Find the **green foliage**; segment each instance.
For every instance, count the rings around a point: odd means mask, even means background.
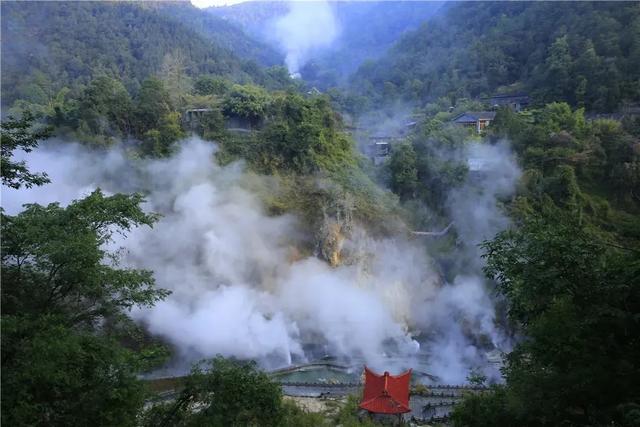
[[[238,96],[227,100],[224,114],[242,114],[241,117],[249,117],[252,113],[239,113],[247,110],[256,112],[252,117],[258,117],[258,113],[263,117],[268,118],[267,123],[257,134],[250,138],[229,139],[223,143],[222,147],[230,156],[246,158],[256,170],[263,173],[272,173],[276,171],[306,174],[324,170],[336,170],[346,162],[355,163],[354,154],[351,143],[340,131],[338,120],[326,100],[321,98],[307,99],[295,94],[277,95],[270,98],[260,91],[253,96],[240,94],[240,90],[245,90],[249,95],[254,89],[238,87]]]
[[[426,204],[433,212],[444,213],[445,203],[449,191],[463,183],[467,175],[467,164],[461,160],[459,153],[469,138],[469,134],[467,130],[458,126],[446,124],[437,116],[428,119],[408,138],[408,142],[400,145],[392,153],[391,158],[387,165],[390,173],[390,182],[392,190],[406,201],[413,201]]]
[[[496,280],[499,292],[507,298],[510,318],[521,326],[524,338],[509,356],[504,370],[506,386],[487,396],[473,398],[456,410],[456,425],[513,425],[524,426],[555,425],[636,425],[637,416],[640,346],[635,333],[639,325],[637,313],[640,309],[640,247],[623,248],[582,226],[573,216],[556,208],[549,208],[545,214],[530,216],[519,229],[502,232],[492,241],[484,244],[487,262],[486,274]]]
[[[338,410],[331,418],[335,425],[341,425],[345,427],[374,427],[382,425],[375,422],[367,417],[359,417],[359,397],[354,395],[348,395],[345,403],[338,408]]]
[[[272,48],[254,38],[250,37],[239,28],[235,26],[227,20],[218,17],[210,10],[200,10],[191,5],[178,2],[148,2],[145,6],[158,12],[170,20],[173,25],[184,25],[206,40],[220,46],[227,51],[232,52],[241,58],[257,63],[263,66],[271,66],[281,61],[280,55]],[[248,67],[244,66],[241,68],[246,72]]]
[[[332,171],[348,163],[353,161],[354,155],[351,143],[340,131],[339,124],[334,113],[325,99],[319,98],[307,100],[298,95],[290,94],[280,98],[276,98],[270,110],[270,118],[269,123],[262,133],[265,141],[266,154],[280,168],[303,174],[313,173],[319,170]]]
[[[477,394],[473,393],[466,395],[463,401],[454,407],[451,417],[454,426],[459,427],[514,427],[521,426],[512,416],[508,411],[507,406],[507,394],[504,386],[493,385],[488,393]]]
[[[172,112],[173,107],[169,93],[161,80],[152,77],[147,79],[143,82],[136,100],[135,113],[137,127],[136,132],[141,135],[154,128],[158,128],[162,119],[167,115]]]
[[[136,98],[133,101],[121,81],[105,76],[101,76],[90,82],[77,99],[67,97],[50,111],[46,110],[43,117],[58,134],[80,140],[86,143],[101,145],[108,145],[131,136],[143,141],[140,148],[142,155],[163,156],[170,154],[173,143],[185,136],[181,122],[181,114],[176,111],[170,93],[162,80],[152,77],[143,82]],[[182,100],[188,94],[175,90]],[[34,105],[26,104],[30,109]]]
[[[476,386],[483,386],[486,382],[487,378],[486,375],[485,375],[480,372],[476,370],[472,370],[467,377],[467,380],[471,385]]]
[[[558,4],[542,3],[496,3],[452,3],[443,13],[402,38],[386,55],[376,61],[363,64],[351,80],[356,92],[371,98],[371,104],[376,106],[397,98],[422,103],[445,96],[454,101],[460,98],[486,96],[496,92],[528,91],[538,104],[560,101],[598,111],[613,111],[625,100],[637,102],[640,98],[640,87],[637,83],[640,57],[640,7],[635,3],[605,3],[591,2]]]
[[[418,180],[418,173],[416,165],[417,157],[412,145],[408,144],[395,145],[389,161],[389,166],[391,174],[391,189],[402,198],[409,198],[414,196],[417,188]]]
[[[157,129],[152,129],[146,132],[143,137],[142,153],[154,157],[168,157],[173,151],[173,144],[180,139],[186,136],[181,127],[180,122],[180,114],[176,112],[165,114],[161,119]]]
[[[570,88],[570,75],[572,59],[570,52],[567,35],[563,35],[562,37],[558,37],[551,45],[548,50],[545,64],[546,68],[546,78],[551,81],[547,96],[553,99],[567,99],[567,92]]]
[[[140,195],[117,195],[106,197],[97,189],[87,198],[74,202],[64,209],[55,203],[44,207],[33,203],[16,216],[3,215],[2,228],[2,296],[3,314],[10,315],[38,316],[46,314],[61,316],[72,326],[90,326],[100,318],[118,315],[122,310],[141,305],[148,306],[168,294],[164,291],[155,289],[151,272],[116,268],[103,263],[104,258],[111,256],[101,246],[110,241],[114,232],[125,232],[138,225],[151,225],[157,218],[140,210],[139,204],[144,200]]]
[[[258,370],[254,362],[243,362],[219,357],[195,365],[191,373],[185,380],[183,389],[175,402],[154,406],[144,415],[144,425],[156,426],[281,426],[285,413],[292,414],[291,407],[283,408],[280,386],[272,381],[267,374]]]
[[[2,315],[2,390],[2,424],[20,426],[27,425],[50,426],[91,425],[135,426],[138,413],[142,407],[145,394],[142,383],[136,377],[140,362],[134,353],[126,350],[117,342],[111,338],[82,331],[76,331],[64,325],[64,319],[49,315],[33,318],[20,315]]]
[[[146,3],[100,2],[86,2],[76,3],[47,2],[22,4],[2,3],[3,63],[2,83],[3,103],[10,104],[17,99],[25,99],[42,105],[64,87],[69,87],[76,96],[85,84],[101,74],[120,80],[134,94],[145,79],[161,70],[167,51],[184,53],[183,64],[189,75],[210,74],[229,76],[238,80],[260,78],[261,70],[249,67],[235,55],[245,53],[251,57],[251,50],[268,51],[227,23],[193,7],[189,3],[160,5]],[[255,77],[248,74],[257,71]]]
[[[82,123],[78,127],[86,127],[90,134],[121,137],[131,133],[131,116],[133,112],[133,105],[129,94],[122,83],[118,80],[104,76],[92,80],[83,93],[79,101],[78,118]]]
[[[399,212],[396,197],[373,184],[329,100],[352,114],[390,101],[424,101],[427,118],[407,141],[395,146],[386,168],[393,191],[409,206],[442,216],[448,192],[464,181],[468,169],[458,155],[471,134],[448,122],[458,112],[482,108],[468,99],[497,91],[528,90],[541,108],[522,113],[501,109],[487,134],[512,141],[524,171],[517,199],[507,207],[521,228],[504,232],[487,244],[487,274],[495,281],[523,338],[508,359],[505,386],[493,387],[489,393],[469,395],[453,414],[455,425],[637,425],[639,421],[637,314],[640,310],[638,257],[640,164],[638,119],[586,121],[583,109],[609,111],[640,96],[640,10],[637,4],[452,4],[444,17],[409,34],[382,60],[364,64],[353,82],[358,92],[344,94],[332,89],[326,97],[307,97],[293,92],[302,88],[283,67],[259,68],[255,61],[242,62],[219,44],[218,33],[247,56],[264,58],[253,43],[228,26],[187,6],[174,4],[81,3],[3,4],[3,100],[18,110],[30,107],[59,132],[85,141],[106,145],[119,138],[137,137],[141,155],[167,157],[184,134],[180,113],[193,106],[210,109],[193,130],[220,143],[219,161],[245,160],[251,170],[261,174],[261,193],[270,214],[295,213],[319,236],[327,223],[338,224],[338,233],[348,233],[353,221],[375,233],[393,231]],[[151,272],[120,268],[117,256],[104,249],[114,232],[125,232],[138,225],[151,225],[157,217],[142,212],[140,195],[106,197],[99,191],[66,207],[30,205],[18,216],[2,216],[2,421],[8,425],[196,425],[373,426],[372,420],[359,420],[356,397],[328,414],[310,414],[281,399],[281,389],[251,363],[218,358],[195,367],[176,402],[155,405],[138,419],[146,392],[135,376],[165,355],[126,316],[133,306],[150,306],[168,294],[155,288]],[[47,133],[34,129],[32,114],[2,122],[2,181],[10,187],[41,185],[49,180],[10,159],[16,149],[31,151]],[[311,63],[303,72],[319,82],[334,82],[338,77]],[[249,132],[225,131],[225,120],[248,124]],[[288,93],[269,93],[265,88],[287,89]],[[486,379],[471,374],[469,381],[480,383]]]
[[[209,75],[202,75],[197,78],[194,84],[194,89],[197,94],[202,95],[225,95],[229,91],[231,87],[231,83],[227,80],[222,78]]]
[[[550,198],[555,205],[570,211],[582,220],[624,239],[637,242],[640,238],[637,232],[638,220],[628,219],[639,212],[640,206],[635,195],[640,185],[637,174],[640,163],[640,156],[634,151],[635,139],[624,130],[620,123],[608,120],[586,121],[582,109],[573,110],[565,103],[551,103],[540,109],[518,114],[503,109],[499,112],[491,131],[494,136],[509,138],[517,152],[524,170],[519,200],[516,209],[516,215],[525,215],[533,209],[539,211]]]
[[[1,123],[1,139],[0,143],[1,155],[1,161],[0,168],[2,180],[2,184],[16,189],[22,186],[29,188],[34,185],[39,186],[50,181],[45,173],[31,173],[28,169],[24,161],[18,162],[12,160],[13,152],[18,149],[27,152],[31,151],[38,146],[39,141],[48,137],[50,133],[50,129],[33,129],[34,123],[34,118],[32,114],[26,111],[20,119],[16,119],[11,116]]]
[[[302,91],[306,86],[305,82],[297,79],[292,79],[287,68],[283,66],[274,65],[265,69],[256,69],[260,74],[255,79],[256,83],[266,88],[273,90]]]
[[[188,61],[185,55],[180,48],[165,54],[162,63],[158,76],[163,83],[169,94],[171,104],[177,108],[183,109],[187,103],[187,97],[193,90],[193,84],[191,76],[188,73]]]
[[[283,67],[260,68],[252,59],[272,65],[277,57],[265,46],[244,35],[239,29],[207,12],[196,9],[188,3],[116,3],[84,2],[73,6],[61,3],[31,4],[2,4],[2,31],[6,37],[2,52],[2,83],[3,105],[16,115],[28,108],[54,127],[58,136],[103,146],[131,137],[142,141],[142,154],[165,155],[179,134],[172,125],[178,121],[167,115],[189,109],[194,96],[224,96],[230,91],[233,82],[256,83],[269,88],[286,89],[300,89],[301,83],[293,81]],[[237,113],[257,122],[265,111],[260,103],[266,96],[266,91],[256,86],[248,85],[235,94]],[[210,98],[204,108],[218,105],[219,100]],[[235,57],[236,53],[247,56],[251,60],[245,61]],[[215,136],[220,137],[219,126]]]
[[[265,90],[260,87],[252,85],[234,85],[225,99],[223,103],[223,112],[226,116],[239,117],[248,120],[252,125],[256,125],[263,120],[266,112],[268,101],[268,96]]]
[[[214,141],[220,141],[226,138],[230,138],[225,131],[225,120],[222,112],[218,109],[214,109],[214,110],[204,115],[198,122],[196,130],[204,139]]]
[[[73,202],[65,209],[54,203],[47,206],[27,205],[24,211],[15,216],[2,215],[2,423],[8,425],[136,425],[136,415],[143,404],[144,390],[135,374],[162,358],[156,349],[139,341],[139,334],[125,313],[135,306],[150,306],[167,295],[167,291],[156,289],[150,272],[118,267],[118,256],[103,249],[115,233],[122,234],[139,225],[151,225],[157,217],[143,212],[139,205],[143,200],[140,195],[117,195],[105,197],[98,189],[85,199]]]
[[[319,413],[308,412],[297,406],[294,402],[287,400],[282,401],[283,420],[280,425],[283,427],[315,427],[328,426],[329,424],[323,414]]]
[[[217,157],[224,163],[240,158],[245,159],[253,170],[259,173],[278,176],[279,187],[269,189],[266,203],[274,213],[293,212],[298,214],[315,230],[321,225],[325,214],[352,218],[378,231],[387,230],[392,221],[389,217],[395,217],[396,202],[391,195],[377,187],[361,169],[359,156],[354,149],[352,141],[342,132],[340,120],[325,98],[305,98],[296,94],[278,94],[269,99],[264,128],[244,136],[227,136],[221,140],[221,149]]]

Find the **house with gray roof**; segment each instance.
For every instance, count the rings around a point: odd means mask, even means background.
[[[507,107],[511,108],[514,111],[518,112],[528,107],[530,103],[530,97],[525,93],[512,93],[510,94],[496,94],[487,99],[482,100],[486,102],[491,105],[492,108]]]
[[[475,112],[471,111],[462,113],[452,119],[452,122],[462,126],[473,127],[478,134],[488,126],[495,118],[497,112],[489,111],[483,111]]]

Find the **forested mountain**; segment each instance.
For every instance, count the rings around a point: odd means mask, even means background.
[[[206,11],[227,21],[235,23],[252,35],[259,37],[264,36],[268,31],[266,27],[275,19],[286,14],[289,9],[289,5],[285,2],[267,1],[263,2],[255,1],[249,1],[227,6],[209,7]]]
[[[376,59],[382,55],[406,32],[415,29],[438,12],[443,5],[442,2],[404,2],[393,1],[389,2],[338,2],[336,8],[336,14],[340,27],[340,34],[335,44],[330,51],[309,62],[302,70],[302,74],[305,79],[325,88],[334,85],[345,83],[345,77],[353,73],[364,61]]]
[[[9,105],[18,98],[34,102],[45,102],[66,87],[75,93],[95,76],[104,75],[121,79],[128,91],[136,92],[145,78],[167,68],[178,66],[190,75],[209,74],[224,75],[238,81],[257,79],[261,71],[256,65],[238,57],[244,55],[251,59],[262,47],[225,22],[198,11],[188,3],[160,5],[119,2],[2,2],[2,79],[3,105]],[[266,49],[260,56],[264,59],[269,56]],[[202,20],[194,19],[198,14],[202,14]]]
[[[491,385],[481,392],[456,392],[454,411],[448,421],[457,427],[640,426],[640,417],[640,241],[640,115],[632,109],[640,102],[640,3],[530,2],[327,2],[340,30],[326,45],[307,43],[300,79],[282,66],[271,22],[289,12],[287,3],[254,2],[200,12],[187,2],[60,2],[2,2],[2,66],[1,181],[2,424],[13,426],[334,426],[369,427],[385,425],[358,410],[359,396],[320,402],[324,412],[282,398],[286,391],[265,369],[317,360],[349,363],[356,376],[363,360],[384,365],[383,369],[414,368],[412,394],[438,401],[408,415],[436,419],[452,397],[430,389],[434,384]],[[525,109],[496,108],[469,126],[454,121],[461,113],[489,108],[480,98],[492,93],[528,92],[534,102]],[[196,360],[215,357],[194,365],[189,376],[150,381],[145,376]],[[304,28],[317,17],[301,2],[294,33],[315,38],[324,27]],[[623,109],[625,114],[589,114]],[[160,394],[163,383],[173,392]]]
[[[421,103],[444,95],[453,99],[489,95],[496,91],[509,92],[523,90],[529,92],[539,104],[563,100],[589,110],[614,111],[624,100],[637,101],[640,97],[640,5],[636,2],[621,3],[605,2],[554,3],[538,2],[461,2],[450,5],[442,15],[406,36],[385,56],[377,61],[363,65],[351,80],[361,93],[374,98],[377,102],[401,99]]]
[[[160,2],[146,2],[141,7],[153,8],[162,14],[179,22],[219,46],[226,49],[242,59],[256,61],[259,65],[268,66],[282,64],[282,56],[274,49],[258,39],[247,34],[238,25],[209,13],[204,12],[191,5],[189,1],[162,1]]]
[[[414,29],[437,13],[443,6],[443,2],[415,2],[399,1],[377,2],[342,2],[329,3],[337,28],[338,35],[330,47],[313,52],[307,65],[301,69],[302,78],[311,84],[324,88],[345,82],[346,77],[356,70],[365,60],[377,58],[396,42],[404,33]],[[238,24],[248,32],[263,40],[269,41],[271,45],[277,48],[281,42],[273,36],[274,21],[287,14],[289,8],[285,2],[248,2],[225,7],[216,7],[208,9],[211,13]]]

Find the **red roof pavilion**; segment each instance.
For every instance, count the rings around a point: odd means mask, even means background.
[[[382,375],[378,375],[365,366],[365,381],[363,397],[359,407],[373,413],[390,414],[400,414],[410,412],[409,401],[409,392],[411,373],[411,369],[399,375],[395,376],[391,375],[387,372]]]

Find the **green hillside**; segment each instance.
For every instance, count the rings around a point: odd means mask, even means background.
[[[390,424],[358,407],[368,376],[362,388],[314,374],[322,386],[296,385],[261,370],[310,362],[346,366],[357,380],[364,362],[384,373],[412,368],[411,410],[398,425],[442,425],[464,427],[640,426],[640,116],[640,2],[331,2],[343,30],[334,45],[313,51],[298,80],[283,66],[267,22],[285,11],[287,3],[252,2],[203,12],[186,2],[2,2],[2,83],[0,236],[1,424],[9,426],[151,426],[380,427]],[[485,95],[526,92],[533,101],[524,108],[505,106],[489,111]],[[311,6],[298,21],[301,36],[318,37],[317,11]]]
[[[136,92],[144,79],[176,64],[190,75],[209,74],[228,76],[237,81],[250,81],[260,76],[261,70],[253,62],[240,59],[236,53],[251,56],[252,42],[228,24],[202,13],[204,19],[194,26],[189,25],[189,17],[200,12],[188,5],[167,4],[161,7],[148,4],[95,2],[2,2],[2,81],[3,105],[9,105],[17,98],[40,103],[54,97],[65,86],[75,93],[95,76],[104,75],[121,79],[129,91]],[[229,47],[242,46],[232,52]],[[205,38],[202,28],[208,26]],[[219,24],[220,32],[214,29]]]
[[[330,47],[318,50],[312,54],[309,62],[301,70],[302,78],[310,84],[322,88],[345,83],[347,77],[355,71],[363,61],[378,58],[406,32],[418,28],[420,24],[434,16],[442,8],[443,2],[418,2],[396,1],[374,2],[342,2],[330,3],[339,32],[336,40]],[[287,4],[282,2],[247,2],[224,7],[215,7],[208,9],[210,13],[237,24],[249,33],[270,43],[275,48],[279,48],[279,41],[274,39],[272,24],[287,13]]]
[[[173,1],[169,2],[154,2],[144,6],[148,8],[153,8],[165,16],[185,25],[206,39],[226,49],[242,59],[252,60],[263,66],[271,66],[281,64],[283,60],[282,56],[276,52],[276,50],[265,43],[245,33],[240,27],[224,19],[198,9],[186,1]]]
[[[637,101],[640,97],[640,6],[637,2],[619,3],[610,2],[592,3],[461,2],[452,4],[443,15],[406,36],[386,55],[377,61],[364,64],[351,80],[357,91],[372,98],[376,102],[401,100],[421,103],[443,96],[453,99],[488,95],[496,91],[528,91],[539,104],[556,101],[566,101],[575,106],[585,106],[588,110],[613,111],[625,101]]]

